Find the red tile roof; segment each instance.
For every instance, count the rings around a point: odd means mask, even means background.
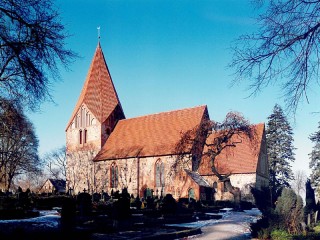
[[[67,125],[67,129],[68,128],[82,104],[85,103],[88,108],[97,119],[100,123],[104,122],[116,107],[118,105],[122,108],[115,88],[110,74],[102,51],[100,44],[98,44],[92,61],[81,93],[73,112],[71,117]]]
[[[125,158],[141,156],[157,156],[174,154],[175,147],[181,137],[181,133],[190,130],[199,125],[204,116],[208,113],[206,105],[197,107],[161,113],[123,120],[119,121],[114,130],[101,150],[95,158],[95,160],[101,160]]]
[[[263,139],[264,127],[264,123],[260,123],[252,126],[255,131],[254,139],[250,141],[250,140],[247,136],[241,135],[241,143],[236,144],[236,147],[232,147],[224,149],[221,154],[216,157],[215,164],[220,174],[237,173],[254,173],[257,171],[257,167],[261,145]],[[201,175],[206,174],[212,174],[211,167],[209,160],[205,156],[203,159],[203,165],[201,165],[199,171]],[[214,135],[210,135],[207,141],[209,142],[213,139]]]

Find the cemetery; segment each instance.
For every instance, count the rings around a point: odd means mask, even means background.
[[[199,222],[204,220],[217,219],[222,219],[222,209],[226,207],[232,207],[232,203],[227,201],[207,202],[202,202],[191,199],[180,199],[177,202],[170,193],[161,198],[151,196],[141,199],[129,194],[125,188],[121,192],[117,191],[109,195],[105,193],[100,194],[98,193],[91,195],[84,191],[76,196],[65,194],[34,194],[27,190],[13,194],[1,193],[0,200],[0,234],[3,238],[8,239],[14,237],[26,239],[33,239],[37,238],[56,239],[59,237],[75,236],[79,239],[96,239],[99,235],[113,239],[159,239],[177,239],[192,235],[201,234],[201,224],[195,225],[191,227],[186,227],[182,224]],[[251,208],[252,204],[244,202],[243,207],[247,208]]]

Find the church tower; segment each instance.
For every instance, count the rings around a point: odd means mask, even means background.
[[[94,166],[92,160],[105,143],[118,121],[125,118],[124,113],[115,88],[101,47],[99,42],[88,72],[87,77],[78,100],[66,128],[66,140],[67,170],[67,187],[76,190],[82,190],[93,191],[92,187],[94,179]]]

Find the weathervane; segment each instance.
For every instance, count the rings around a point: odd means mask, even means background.
[[[98,33],[98,42],[100,42],[100,26],[97,27]]]

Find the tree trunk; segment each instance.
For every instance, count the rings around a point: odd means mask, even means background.
[[[234,196],[234,200],[235,208],[240,209],[241,196],[241,192],[239,188],[237,187],[233,187],[229,178],[225,178],[227,179],[220,180],[224,182],[224,185],[225,187],[228,191],[229,192]]]

